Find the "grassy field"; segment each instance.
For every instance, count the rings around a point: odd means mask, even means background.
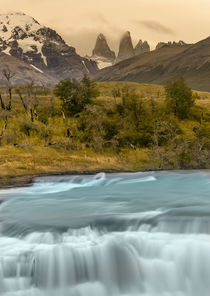
[[[39,115],[39,121],[31,124],[29,120],[29,115],[24,113],[23,107],[17,94],[13,94],[13,110],[9,118],[7,128],[1,142],[0,149],[0,186],[11,186],[17,184],[28,182],[34,175],[69,173],[73,172],[118,171],[134,171],[160,168],[155,159],[151,160],[149,149],[144,147],[130,148],[124,148],[119,151],[114,152],[106,149],[102,151],[97,152],[83,145],[75,149],[78,143],[73,141],[69,142],[66,138],[66,124],[63,120],[60,110],[61,103],[58,99],[54,97],[52,88],[51,88],[37,94],[37,107]],[[95,101],[98,105],[102,104],[109,107],[116,104],[116,99],[119,103],[121,98],[113,98],[112,91],[115,88],[129,87],[137,92],[142,100],[153,99],[158,102],[163,102],[165,97],[164,87],[160,86],[134,83],[118,82],[97,83],[100,90],[100,96]],[[210,110],[210,93],[197,92],[200,98],[196,102],[197,105],[204,107]],[[190,135],[192,127],[191,120],[180,124],[185,132]],[[73,132],[77,119],[68,119],[68,124]],[[0,114],[0,131],[3,127],[2,114]],[[50,111],[54,115],[46,120],[46,114]],[[1,93],[6,89],[2,86],[0,89]],[[4,96],[5,101],[7,96]]]
[[[151,99],[151,98],[156,100],[163,101],[165,97],[165,91],[163,86],[150,84],[146,84],[131,82],[99,82],[98,85],[102,94],[103,94],[102,98],[106,99],[105,100],[109,99],[113,101],[112,93],[112,89],[114,88],[118,88],[129,87],[129,88],[134,90],[138,93],[139,93],[141,98],[146,99]],[[200,99],[196,101],[196,104],[210,108],[210,93],[208,92],[203,92],[194,90],[193,92],[198,94],[200,98]]]

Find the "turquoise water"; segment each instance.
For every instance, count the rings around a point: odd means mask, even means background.
[[[128,174],[106,174],[102,173],[94,176],[77,176],[49,177],[38,179],[31,187],[0,191],[0,198],[2,202],[0,206],[0,295],[9,296],[113,296],[117,295],[134,296],[138,295],[147,296],[209,296],[210,286],[210,172],[206,171],[193,172],[159,172]]]

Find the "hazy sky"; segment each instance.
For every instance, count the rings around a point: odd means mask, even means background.
[[[106,35],[112,49],[117,50],[120,38],[123,32],[129,30],[133,38],[134,46],[139,39],[148,40],[153,48],[158,41],[181,40],[191,43],[210,36],[210,0],[17,0],[0,0],[1,13],[18,11],[31,15],[41,23],[54,29],[61,35],[67,43],[75,47],[79,54],[90,54],[94,46],[96,37],[100,32]]]

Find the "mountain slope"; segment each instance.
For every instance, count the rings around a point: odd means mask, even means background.
[[[15,84],[28,83],[26,82],[34,81],[35,84],[40,85],[52,85],[56,83],[58,81],[52,77],[46,74],[41,70],[18,59],[12,56],[8,55],[4,53],[0,53],[0,73],[2,73],[4,69],[10,68],[9,69],[13,74],[14,72],[14,76],[11,81]],[[2,74],[0,74],[0,84],[4,84],[5,80]]]
[[[85,74],[94,73],[98,69],[95,62],[81,57],[77,54],[74,48],[66,44],[64,40],[52,29],[42,26],[33,18],[22,13],[0,14],[0,50],[5,53],[13,56],[23,61],[36,67],[42,71],[58,80],[68,77],[73,78],[80,78]]]
[[[97,73],[93,76],[96,80],[101,81],[122,81],[147,82],[151,82],[156,81],[162,72],[160,68],[162,68],[164,64],[166,64],[175,56],[181,52],[187,49],[187,47],[180,47],[176,46],[168,48],[166,46],[161,49],[149,52],[130,58],[119,63],[111,67],[102,70]]]
[[[180,46],[176,44],[172,45],[166,45],[157,50],[140,55],[121,62],[113,66],[100,71],[92,77],[99,81],[130,81],[159,84],[165,84],[169,79],[174,79],[178,76],[182,75],[186,78],[187,82],[191,87],[199,90],[210,91],[210,82],[209,84],[210,76],[210,37],[192,45],[184,45]]]

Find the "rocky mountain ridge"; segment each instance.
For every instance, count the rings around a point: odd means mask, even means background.
[[[101,69],[111,66],[122,61],[151,51],[150,44],[146,41],[142,41],[141,38],[134,48],[131,35],[129,31],[126,31],[121,38],[120,41],[118,54],[116,55],[114,51],[110,49],[106,38],[103,34],[99,34],[96,41],[95,48],[93,49],[92,56],[88,57],[90,59],[95,60],[100,70]],[[155,51],[163,47],[182,47],[188,45],[183,41],[181,40],[177,42],[173,41],[165,42],[159,42],[156,46]]]
[[[174,42],[176,41],[170,42],[172,41],[166,42],[159,42],[156,46],[156,50],[157,50],[165,46],[171,47],[174,46],[183,46],[187,45],[184,41],[180,40],[179,42]]]
[[[125,32],[120,40],[118,55],[116,56],[115,51],[111,50],[108,44],[106,37],[101,33],[97,37],[95,46],[92,52],[92,56],[85,56],[88,58],[95,61],[97,64],[99,69],[102,69],[113,65],[121,61],[140,54],[150,51],[150,47],[147,41],[144,41],[144,43],[141,39],[134,48],[130,32],[128,31],[126,32]]]
[[[54,30],[41,25],[34,18],[22,13],[12,13],[8,14],[0,14],[0,51],[6,54],[17,58],[43,72],[47,75],[52,76],[56,81],[67,77],[72,78],[81,78],[84,74],[88,74],[96,72],[98,68],[95,62],[77,55],[75,48],[68,46],[59,34]]]

